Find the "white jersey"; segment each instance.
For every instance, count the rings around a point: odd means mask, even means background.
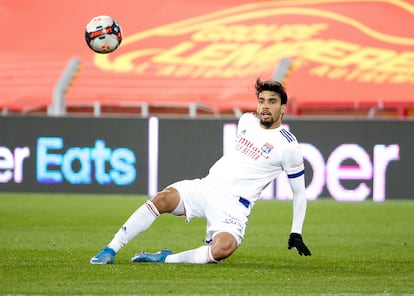
[[[205,177],[205,181],[231,195],[244,198],[248,200],[253,204],[259,198],[261,193],[271,181],[278,177],[282,171],[285,171],[290,178],[294,178],[303,175],[304,171],[303,157],[299,145],[295,136],[289,131],[282,127],[274,129],[263,129],[260,125],[259,119],[251,113],[247,113],[242,115],[238,123],[236,141],[233,149],[221,157],[211,168],[208,175]]]
[[[239,245],[242,240],[250,211],[262,192],[270,182],[279,176],[282,171],[286,172],[289,178],[289,183],[293,193],[293,212],[291,232],[301,233],[306,211],[306,204],[303,157],[297,140],[293,134],[282,127],[274,129],[263,129],[260,125],[260,121],[253,114],[245,113],[239,120],[236,139],[233,149],[225,154],[211,167],[208,175],[202,179],[186,180],[170,185],[178,190],[184,204],[185,212],[180,214],[186,215],[188,222],[194,217],[204,217],[208,220],[206,241],[210,241],[211,237],[219,231],[227,231],[235,236]]]

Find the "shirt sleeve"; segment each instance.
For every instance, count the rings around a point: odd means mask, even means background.
[[[292,212],[293,210],[292,223],[291,232],[297,233],[301,234],[303,225],[305,218],[307,206],[307,203],[305,191],[305,183],[304,174],[294,178],[289,178],[289,182],[293,193],[293,207]]]
[[[304,165],[303,156],[299,145],[296,141],[295,144],[291,144],[284,152],[282,158],[282,165],[283,169],[287,174],[289,178],[294,178],[304,174]]]
[[[293,145],[286,150],[283,156],[283,167],[286,172],[288,176],[289,183],[293,193],[293,211],[291,232],[297,233],[301,234],[304,221],[306,214],[307,203],[305,189],[304,164],[302,153],[299,145]]]

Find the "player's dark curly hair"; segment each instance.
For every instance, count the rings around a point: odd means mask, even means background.
[[[280,96],[281,100],[281,104],[287,104],[288,98],[285,89],[281,83],[277,81],[271,80],[265,81],[261,81],[260,78],[257,78],[255,86],[256,92],[257,97],[261,91],[271,91],[275,92]]]

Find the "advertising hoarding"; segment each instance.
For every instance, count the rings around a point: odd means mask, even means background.
[[[286,128],[291,129],[298,139],[302,148],[305,161],[307,194],[308,199],[314,200],[321,197],[330,197],[340,201],[360,201],[372,199],[379,202],[389,199],[405,199],[414,197],[409,185],[412,179],[407,173],[414,162],[414,137],[414,121],[401,121],[333,120],[292,120],[285,120]],[[159,184],[165,186],[179,179],[202,177],[206,175],[211,164],[218,159],[226,148],[233,144],[236,128],[235,121],[217,120],[211,122],[207,120],[189,124],[182,120],[161,120],[160,124],[162,144],[159,148]],[[291,193],[285,176],[281,176],[277,181],[270,184],[263,194],[263,198],[284,200],[291,198]],[[179,132],[173,132],[174,126],[179,126]],[[217,140],[220,135],[222,139],[223,147]],[[175,150],[174,154],[181,157],[171,157],[171,152]]]
[[[146,120],[86,118],[65,118],[5,117],[0,119],[0,185],[1,191],[46,192],[126,193],[147,192],[147,186],[148,124]]]
[[[236,128],[236,120],[212,119],[178,119],[76,118],[3,117],[0,121],[0,190],[14,192],[52,192],[153,194],[175,181],[206,176],[211,165],[233,144]],[[408,169],[414,164],[414,122],[391,120],[300,120],[287,118],[284,125],[298,137],[305,160],[307,196],[311,201],[325,196],[340,201],[357,201],[372,200],[380,202],[389,199],[405,199],[414,198],[410,185],[412,179]],[[286,176],[282,176],[263,192],[262,198],[283,200],[291,198],[291,192],[286,183]]]

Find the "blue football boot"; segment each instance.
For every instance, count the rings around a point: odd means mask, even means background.
[[[116,253],[114,250],[108,247],[104,247],[106,248],[101,249],[99,253],[92,258],[90,259],[90,263],[93,264],[110,264],[114,263],[114,257]]]
[[[161,262],[161,263],[165,262],[166,257],[174,253],[170,250],[168,249],[164,249],[156,253],[152,253],[142,252],[136,254],[131,258],[131,262],[135,263],[136,262]]]

